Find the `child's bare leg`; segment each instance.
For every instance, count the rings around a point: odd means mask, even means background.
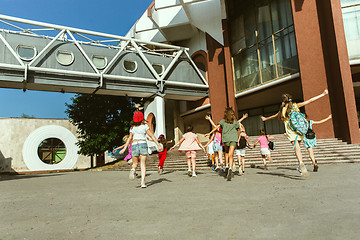
[[[193,156],[191,159],[192,165],[192,171],[195,172],[196,170],[196,160]]]
[[[299,142],[297,141],[295,144],[295,152],[299,165],[302,161],[303,162],[301,150]],[[291,143],[294,144],[294,142]]]
[[[273,161],[270,154],[268,155],[267,156],[267,157],[270,163],[273,163]]]
[[[187,158],[187,163],[189,171],[191,168],[191,158]]]
[[[237,158],[239,166],[239,170],[240,170],[241,164],[241,156],[239,155],[237,155]]]
[[[225,151],[225,164],[227,168],[229,165],[229,153],[226,153]]]
[[[307,148],[307,150],[309,154],[311,160],[314,166],[315,164],[316,166],[316,162],[313,150],[312,148]]]
[[[146,160],[147,156],[140,156],[140,160],[141,174],[141,185],[145,185],[146,168]]]
[[[295,144],[295,152],[300,168],[301,173],[304,177],[308,177],[309,175],[307,170],[303,162],[301,150],[300,145],[301,144],[297,141]]]
[[[138,165],[138,163],[139,157],[135,156],[133,156],[132,159],[133,161],[132,168],[136,170],[136,169]]]
[[[218,152],[215,152],[215,162],[217,168],[219,165],[219,156]]]
[[[235,148],[235,146],[230,146],[229,149],[229,154],[228,152],[229,161],[228,159],[229,163],[229,166],[232,167],[233,165],[233,156]]]
[[[221,167],[223,167],[223,151],[218,151],[218,155],[220,162]]]
[[[245,167],[245,157],[242,156],[241,158],[242,162],[242,170],[244,173]]]
[[[265,169],[267,166],[266,160],[266,156],[264,155],[262,155],[262,159],[264,166]]]

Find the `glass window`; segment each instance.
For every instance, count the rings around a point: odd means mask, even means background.
[[[123,66],[126,71],[132,73],[136,71],[137,69],[137,62],[133,60],[124,60],[123,62]]]
[[[297,51],[295,41],[295,35],[293,26],[289,28],[276,34],[275,35],[275,46],[276,50],[277,64],[280,77],[282,75],[286,75],[286,74],[298,72],[299,66],[297,58]]]
[[[256,46],[245,50],[233,58],[234,62],[235,80],[235,87],[237,92],[251,87],[257,85],[261,83],[260,78],[258,55]]]
[[[63,50],[58,50],[56,54],[56,58],[58,62],[62,65],[66,65],[64,66],[71,65],[73,63],[74,59],[74,54],[72,52]]]
[[[107,58],[105,56],[101,56],[95,55],[92,57],[92,61],[96,68],[99,69],[104,69],[106,67],[107,63]]]
[[[20,58],[21,59],[26,61],[30,61],[35,58],[35,57],[37,53],[36,48],[32,46],[17,45],[17,53]]]
[[[355,5],[355,4],[350,6],[342,8],[344,26],[346,41],[347,41],[347,45],[349,57],[350,59],[355,58],[359,58],[360,56],[360,4]]]
[[[164,73],[164,69],[165,69],[164,65],[160,64],[157,64],[156,63],[152,64],[152,65],[154,69],[157,73],[158,75],[162,75]]]
[[[231,51],[233,58],[235,82],[235,86],[236,92],[249,88],[283,76],[292,73],[299,72],[295,37],[293,24],[291,4],[290,0],[244,0],[240,1],[234,0],[228,0],[228,14],[229,18]]]
[[[41,142],[38,148],[38,154],[39,158],[45,163],[48,164],[56,164],[60,162],[65,158],[66,154],[66,149],[65,145],[60,139],[54,138],[48,138]]]
[[[268,38],[259,43],[260,60],[261,64],[262,79],[262,83],[273,79],[277,77],[276,74],[276,69],[274,55],[274,50],[273,45],[272,38]]]

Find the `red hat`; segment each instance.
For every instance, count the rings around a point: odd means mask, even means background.
[[[144,120],[144,116],[142,112],[138,111],[136,111],[133,116],[133,121],[136,122],[142,122],[140,121]]]

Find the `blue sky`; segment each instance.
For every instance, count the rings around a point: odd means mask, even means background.
[[[100,1],[90,0],[66,0],[60,1],[38,0],[1,0],[0,14],[23,18],[33,20],[84,29],[124,36],[133,25],[140,17],[151,3],[153,0],[104,0]],[[71,102],[70,98],[75,94],[29,91],[24,92],[21,90],[0,88],[0,117],[20,117],[23,113],[38,118],[67,118],[65,111],[65,102]]]

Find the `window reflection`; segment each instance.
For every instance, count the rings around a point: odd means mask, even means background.
[[[244,0],[240,1],[234,0],[229,0],[228,4],[230,24],[230,32],[231,52],[233,56],[236,92],[252,87],[288,74],[294,73],[299,71],[291,6],[290,0]]]

